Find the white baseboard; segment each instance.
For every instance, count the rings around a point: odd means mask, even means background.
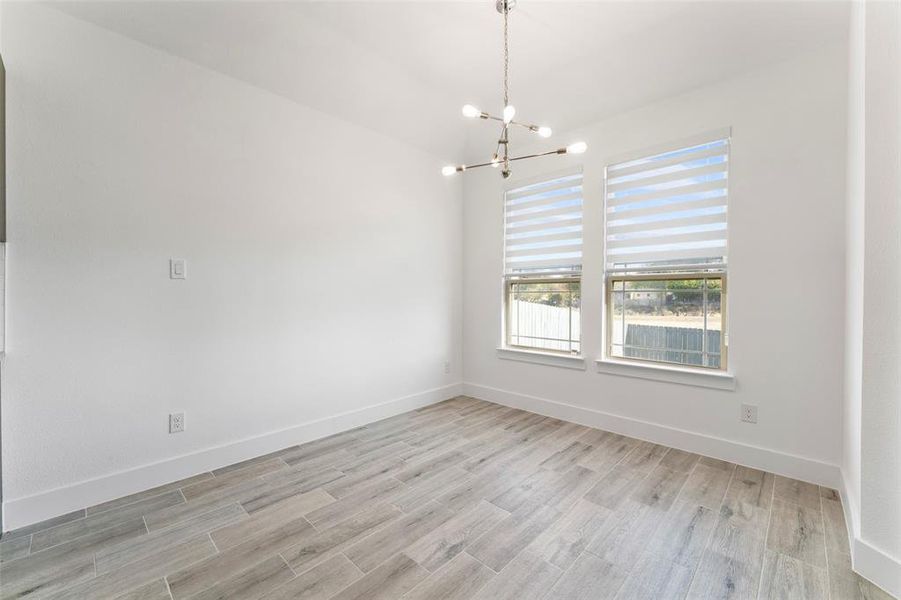
[[[840,489],[842,485],[841,472],[838,466],[813,459],[728,440],[708,435],[559,402],[473,383],[463,383],[463,393],[473,397],[588,426],[696,453],[836,489]]]
[[[26,497],[5,500],[3,504],[3,530],[8,531],[70,512],[141,491],[295,445],[311,441],[451,398],[462,393],[462,384],[452,384],[314,421],[277,431],[126,470]]]
[[[843,478],[843,484],[840,490],[844,515],[848,530],[849,544],[854,571],[897,598],[901,598],[901,562],[865,541],[860,536],[856,496],[851,494],[847,480]]]
[[[875,584],[896,598],[901,598],[901,562],[855,535],[852,541],[852,563],[854,571]]]

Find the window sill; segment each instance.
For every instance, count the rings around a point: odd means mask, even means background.
[[[672,366],[658,365],[613,359],[599,359],[595,361],[599,373],[631,377],[701,387],[732,391],[736,390],[736,381],[734,375],[727,372],[686,368]]]
[[[498,358],[506,360],[511,360],[577,370],[586,370],[586,362],[583,356],[569,355],[520,349],[516,349],[500,347],[496,349]]]

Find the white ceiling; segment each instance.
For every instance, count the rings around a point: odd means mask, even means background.
[[[396,2],[140,1],[75,1],[52,3],[66,13],[328,113],[420,146],[448,160],[458,160],[472,149],[488,152],[497,133],[486,125],[461,118],[460,106],[468,101],[496,113],[501,109],[502,21],[491,0],[474,2]],[[582,2],[521,0],[510,17],[511,99],[522,118],[549,125],[561,131],[845,39],[848,25],[848,3],[836,1],[714,1]]]

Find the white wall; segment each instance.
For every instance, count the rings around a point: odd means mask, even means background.
[[[7,352],[3,366],[2,444],[6,529],[170,479],[294,441],[355,423],[355,418],[329,418],[401,398],[398,403],[360,413],[363,422],[453,393],[461,371],[460,240],[461,184],[440,177],[441,159],[50,10],[25,3],[3,3],[3,50],[8,72],[9,251]],[[168,277],[169,257],[187,258],[187,281],[171,281]],[[185,411],[187,432],[167,434],[167,413]],[[312,422],[317,426],[235,445],[229,444]]]
[[[898,308],[901,295],[901,108],[901,1],[856,3],[851,35],[851,73],[858,86],[850,110],[849,179],[848,211],[853,220],[848,242],[848,273],[861,291],[854,303],[849,303],[848,319],[855,334],[859,334],[863,340],[856,358],[852,353],[859,349],[850,344],[847,349],[853,360],[849,377],[854,386],[847,391],[843,463],[848,484],[846,494],[853,538],[853,560],[855,569],[896,595],[901,594],[901,321]]]
[[[841,454],[844,314],[844,208],[847,81],[847,51],[844,44],[714,85],[552,138],[560,146],[580,138],[588,142],[589,152],[579,157],[549,158],[516,164],[512,181],[560,169],[584,159],[585,214],[582,336],[589,368],[584,372],[498,359],[495,349],[500,342],[502,250],[502,181],[498,171],[468,171],[464,185],[464,382],[471,393],[593,423],[831,485],[838,485]],[[597,373],[592,362],[601,352],[603,168],[608,158],[727,126],[731,126],[729,290],[730,364],[738,383],[735,392],[701,388]],[[759,424],[740,423],[740,403],[759,405]]]
[[[865,17],[862,2],[856,2],[851,13],[849,43],[848,131],[845,224],[846,246],[846,282],[845,347],[843,425],[843,449],[841,466],[844,479],[844,506],[851,531],[859,531],[860,481],[860,416],[862,381],[864,279],[865,224],[864,219],[865,169]]]
[[[866,16],[867,49],[866,54],[865,224],[866,228],[864,313],[863,384],[861,471],[861,535],[877,547],[883,548],[897,558],[901,558],[901,442],[899,431],[901,421],[901,322],[898,309],[901,296],[901,149],[901,23],[901,5],[897,2],[869,3]]]

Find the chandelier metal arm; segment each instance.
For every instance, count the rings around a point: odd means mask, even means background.
[[[529,130],[534,132],[538,131],[539,127],[538,125],[519,122],[520,121],[511,120],[508,125],[515,125]],[[488,113],[481,113],[480,118],[486,120],[492,120],[500,122],[504,122],[503,118],[492,115]]]
[[[509,157],[507,161],[511,162],[533,158],[541,157],[556,154],[567,154],[567,147],[559,148],[559,149],[515,157]],[[494,161],[487,162],[471,165],[461,165],[455,168],[457,172],[461,172],[473,169],[490,166],[498,166],[500,162]]]

